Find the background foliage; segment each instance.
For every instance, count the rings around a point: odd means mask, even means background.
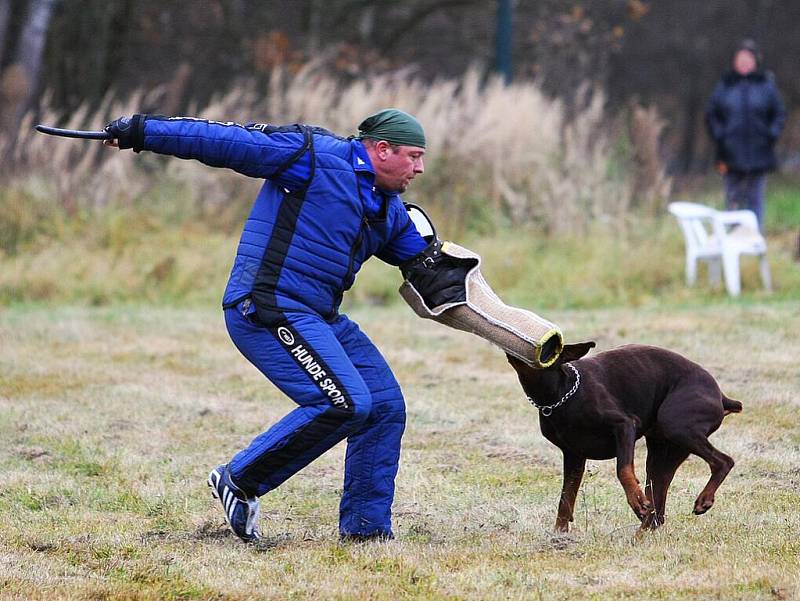
[[[296,74],[310,63],[323,64],[326,74],[344,82],[401,70],[429,81],[442,77],[457,78],[473,66],[483,74],[495,64],[497,1],[467,0],[295,0],[197,0],[190,2],[165,2],[157,0],[0,0],[0,59],[3,121],[14,121],[37,101],[41,89],[52,92],[50,106],[65,115],[88,103],[97,107],[108,93],[127,100],[133,90],[164,85],[167,91],[157,104],[139,107],[167,114],[190,112],[243,78],[254,79],[261,90],[277,67]],[[732,51],[743,37],[753,37],[763,45],[766,66],[774,72],[788,104],[795,106],[800,98],[800,41],[794,32],[800,19],[800,5],[792,0],[670,1],[620,0],[518,0],[513,3],[513,70],[516,81],[536,80],[547,94],[563,99],[569,110],[585,106],[577,90],[588,83],[606,91],[611,113],[627,109],[632,101],[656,106],[666,120],[665,155],[672,171],[703,170],[710,160],[701,118],[703,106],[721,72],[728,67]],[[783,158],[796,164],[800,138],[800,122],[795,114],[780,147]],[[247,115],[254,120],[272,119],[273,114]]]

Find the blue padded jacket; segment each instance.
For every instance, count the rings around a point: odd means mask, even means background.
[[[250,297],[260,319],[267,324],[279,322],[285,310],[313,312],[330,321],[336,317],[344,291],[350,288],[363,262],[373,254],[394,266],[415,256],[427,246],[409,217],[399,196],[375,188],[375,175],[367,152],[359,140],[341,138],[324,129],[302,125],[276,126],[265,124],[242,125],[179,117],[171,118],[147,117],[144,123],[142,149],[186,159],[196,159],[210,166],[229,168],[248,176],[266,179],[245,224],[223,300],[223,306],[233,306]]]

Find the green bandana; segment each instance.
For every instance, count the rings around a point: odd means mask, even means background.
[[[425,148],[426,142],[424,131],[418,120],[411,115],[395,108],[388,108],[380,111],[368,117],[358,126],[359,138],[367,138],[386,141],[392,144]]]

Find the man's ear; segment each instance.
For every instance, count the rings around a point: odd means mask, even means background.
[[[387,156],[391,150],[391,144],[384,140],[380,140],[375,143],[375,149],[377,156],[382,160],[386,160]]]
[[[574,344],[565,344],[558,360],[558,363],[567,363],[579,359],[587,354],[596,344],[594,341],[585,342]]]

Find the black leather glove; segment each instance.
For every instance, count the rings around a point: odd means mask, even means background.
[[[433,309],[443,304],[466,301],[466,292],[465,279],[468,272],[474,265],[474,261],[453,258],[445,255],[440,255],[434,260],[423,261],[413,260],[401,266],[401,270],[406,280],[419,292],[429,309]]]
[[[143,149],[144,143],[144,124],[146,119],[146,115],[140,114],[135,114],[130,117],[122,117],[111,122],[103,129],[110,133],[117,140],[120,149],[132,149],[138,153]]]

